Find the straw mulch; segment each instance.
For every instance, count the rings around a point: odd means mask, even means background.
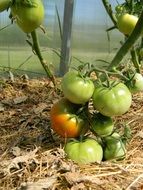
[[[1,79],[0,82],[0,160],[0,190],[11,190],[15,189],[20,190],[41,190],[45,189],[52,190],[69,190],[67,189],[76,190],[95,190],[138,190],[143,189],[143,94],[140,93],[133,96],[133,102],[130,111],[121,117],[117,118],[118,124],[125,122],[129,123],[132,131],[132,138],[127,147],[127,154],[125,159],[121,161],[113,161],[103,162],[100,164],[78,165],[67,159],[63,150],[64,140],[55,135],[50,128],[49,112],[52,105],[55,101],[61,97],[60,93],[56,93],[51,83],[46,79],[34,80],[27,80],[20,78],[13,81]]]

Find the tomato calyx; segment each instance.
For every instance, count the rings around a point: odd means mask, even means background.
[[[133,87],[135,82],[134,77],[136,73],[130,74],[129,72],[128,74],[128,81],[127,79],[126,84],[131,83],[129,84]]]
[[[125,81],[129,79],[124,75],[122,71],[120,71],[120,68],[114,67],[112,67],[109,71],[107,70],[102,69],[94,67],[94,69],[91,69],[93,70],[91,71],[96,73],[97,80],[96,78],[94,81],[95,86],[100,86],[107,87],[107,88],[111,89],[122,81]]]
[[[91,136],[89,135],[91,134],[82,134],[81,132],[80,136],[79,136],[75,138],[70,138],[66,141],[69,142],[78,142],[82,143],[86,141],[88,139],[94,140],[97,141],[102,147],[103,143],[102,138],[98,136],[93,136],[95,137]]]
[[[110,90],[119,84],[121,82],[118,80],[113,80],[108,78],[103,82],[99,80],[97,80],[95,85],[97,86],[95,87],[100,87],[98,86],[108,88]]]
[[[125,83],[131,92],[131,93],[135,93],[143,91],[143,75],[141,73],[135,72],[130,72],[132,73],[128,73],[128,79],[129,80],[125,81]]]
[[[121,14],[125,11],[124,6],[122,5],[118,5],[115,7],[116,15]]]
[[[85,142],[87,138],[92,139],[94,139],[90,137],[89,134],[84,135],[86,134],[79,134],[81,135],[75,138],[70,138],[69,137],[68,142],[72,141],[77,142]]]
[[[17,9],[20,5],[21,6],[32,8],[35,7],[36,8],[38,6],[37,3],[31,0],[12,0],[11,5],[13,5],[17,6]]]

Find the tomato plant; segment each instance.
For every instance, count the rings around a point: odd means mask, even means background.
[[[121,139],[120,135],[118,133],[114,133],[110,136],[104,138],[105,142],[104,140],[105,146],[103,150],[104,160],[108,160],[115,159],[119,160],[124,158],[126,153],[126,149],[124,144]]]
[[[40,26],[44,18],[44,8],[43,4],[41,0],[29,0],[28,2],[26,1],[19,0],[15,0],[11,7],[11,11],[12,17],[16,19],[16,22],[21,29],[26,33],[30,33]]]
[[[138,73],[135,73],[135,74],[131,79],[128,83],[127,81],[127,85],[132,93],[135,93],[143,91],[143,78],[142,74]]]
[[[102,85],[98,86],[96,86],[93,95],[93,104],[95,109],[96,109],[103,115],[111,117],[112,116],[118,116],[123,114],[126,113],[129,109],[131,105],[132,101],[132,97],[131,93],[125,84],[124,84],[120,82],[120,83],[115,84],[108,87]]]
[[[77,137],[81,134],[83,134],[87,131],[88,125],[88,123],[86,119],[81,115],[76,115],[76,113],[79,108],[80,107],[68,101],[67,99],[63,98],[56,102],[51,109],[50,115],[51,125],[51,126],[56,133],[63,137]]]
[[[101,161],[103,157],[103,150],[100,144],[95,140],[91,138],[86,138],[82,140],[77,140],[75,139],[68,142],[65,146],[65,151],[67,155],[67,157],[76,162],[80,164],[85,164],[97,162],[101,162]]]
[[[0,3],[0,12],[2,12],[6,10],[6,8],[7,10],[10,4],[10,0],[1,0]]]
[[[91,131],[95,132],[98,136],[103,137],[110,135],[112,133],[114,126],[114,124],[111,117],[103,116],[102,114],[98,113],[99,114],[94,114],[93,119],[92,117]]]
[[[89,101],[89,100],[92,96],[94,89],[94,85],[90,78],[81,76],[82,75],[75,71],[68,71],[64,76],[61,83],[62,90],[64,95],[67,99],[73,103],[78,104],[84,104]]]
[[[125,14],[124,14],[120,16],[119,17],[117,22],[117,26],[120,32],[124,33],[126,35],[130,35],[134,29],[136,24],[138,20],[138,17],[127,13]]]

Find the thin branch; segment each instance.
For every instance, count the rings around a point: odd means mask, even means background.
[[[55,79],[48,66],[46,61],[43,57],[41,53],[40,47],[37,34],[35,29],[32,33],[31,31],[31,35],[33,42],[33,49],[38,57],[46,73],[48,78],[50,78],[54,85],[57,85],[55,83]]]
[[[102,2],[104,6],[106,11],[110,17],[115,26],[116,26],[117,22],[117,20],[114,14],[113,13],[111,6],[111,4],[109,4],[108,0],[102,0]]]
[[[133,47],[130,52],[131,53],[132,61],[134,65],[135,69],[136,67],[136,72],[140,73],[140,69],[139,58],[138,58],[136,50],[133,48],[135,47]]]
[[[115,72],[107,71],[106,70],[95,67],[93,69],[92,68],[88,74],[88,77],[92,72],[96,72],[100,73],[98,72],[105,74],[106,76],[109,75],[115,76],[121,78],[126,81],[129,79],[125,76],[119,71]]]

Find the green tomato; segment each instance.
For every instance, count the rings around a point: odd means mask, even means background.
[[[128,83],[127,84],[127,85],[129,88],[131,92],[131,93],[135,93],[143,91],[143,77],[140,73],[136,73],[133,77],[131,81]]]
[[[78,104],[84,104],[89,101],[89,100],[92,96],[94,91],[94,84],[91,80],[90,78],[86,77],[86,78],[81,76],[78,72],[72,71],[68,71],[64,76],[61,82],[61,87],[64,95],[67,99],[73,103]]]
[[[91,138],[86,138],[81,141],[75,140],[75,139],[68,142],[65,147],[65,153],[66,153],[68,158],[76,162],[76,163],[83,164],[87,164],[96,162],[100,163],[102,161],[103,155],[103,150],[100,144],[95,140]]]
[[[120,160],[124,158],[126,154],[126,149],[124,144],[121,139],[120,135],[117,133],[113,133],[112,135],[105,138],[104,140],[105,146],[103,151],[104,159],[105,160],[109,160],[113,159]]]
[[[114,116],[119,116],[127,112],[129,109],[131,105],[132,101],[132,97],[131,93],[125,84],[121,83],[117,83],[117,84],[111,87],[98,86],[96,87],[95,88],[93,95],[93,104],[95,109],[96,109],[103,115],[111,117]]]
[[[103,137],[109,136],[113,131],[114,125],[114,124],[111,117],[103,116],[103,115],[99,113],[95,115],[94,115],[92,119],[91,130],[97,134],[98,136]]]
[[[138,17],[127,13],[122,15],[118,18],[117,25],[117,26],[120,32],[124,33],[126,35],[130,35],[134,29],[138,20]]]
[[[30,2],[28,5],[27,1],[17,0],[15,0],[14,4],[11,7],[11,11],[12,17],[16,19],[16,22],[19,27],[26,33],[30,33],[40,26],[42,24],[44,17],[44,8],[43,4],[41,0],[29,0],[31,1],[31,5]]]
[[[10,4],[10,0],[0,0],[0,12],[2,12],[8,9]]]

